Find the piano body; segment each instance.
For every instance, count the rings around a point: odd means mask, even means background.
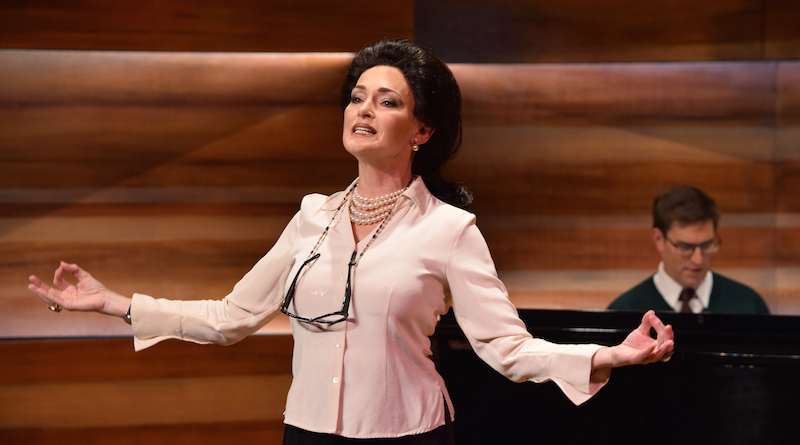
[[[663,321],[673,325],[676,341],[675,354],[670,362],[619,368],[612,371],[610,383],[584,405],[574,406],[554,384],[512,383],[497,373],[480,360],[470,348],[451,312],[443,317],[433,338],[434,356],[455,404],[457,444],[462,445],[476,444],[487,445],[590,443],[599,439],[603,443],[679,444],[690,443],[717,444],[770,444],[799,443],[800,415],[797,402],[800,397],[800,317],[751,315],[658,313]],[[610,345],[619,343],[640,321],[642,313],[606,311],[519,310],[520,315],[533,336],[560,343],[594,343]]]

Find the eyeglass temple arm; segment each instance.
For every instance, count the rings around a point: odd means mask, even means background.
[[[312,261],[320,257],[320,253],[316,253],[316,254],[304,261],[304,262],[300,267],[292,282],[285,298],[281,306],[281,311],[285,311],[288,307],[290,303],[294,293],[294,289],[296,285],[298,279],[303,268]]]
[[[345,298],[343,302],[342,308],[340,312],[345,313],[349,307],[351,298],[351,279],[352,269],[357,263],[355,262],[357,251],[353,251],[350,261],[348,264],[348,277],[345,292]]]

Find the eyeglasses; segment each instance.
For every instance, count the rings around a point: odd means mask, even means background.
[[[289,311],[289,307],[294,295],[296,284],[302,271],[306,266],[321,256],[317,253],[309,258],[301,265],[288,290],[280,309],[282,313],[303,322],[312,323],[319,323],[332,325],[346,320],[348,316],[348,311],[351,299],[351,275],[352,269],[356,264],[356,252],[354,251],[348,266],[348,273],[344,298],[341,309],[338,311],[312,318],[303,317]]]
[[[719,251],[721,244],[721,238],[717,235],[712,239],[702,243],[696,244],[681,242],[674,242],[665,235],[665,239],[671,244],[682,257],[689,258],[698,247],[704,255],[713,255]]]

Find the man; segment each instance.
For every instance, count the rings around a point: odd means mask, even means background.
[[[719,217],[714,200],[697,187],[679,186],[663,192],[654,200],[652,239],[662,258],[657,273],[620,296],[609,305],[608,309],[623,310],[656,310],[698,313],[703,312],[768,314],[769,310],[762,298],[751,288],[719,274],[710,271],[711,256],[719,250],[721,241],[716,232]]]

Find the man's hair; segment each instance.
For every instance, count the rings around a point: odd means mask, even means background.
[[[684,225],[711,220],[716,231],[719,217],[715,201],[703,191],[698,188],[690,186],[679,186],[666,190],[655,198],[653,206],[653,227],[657,228],[665,235],[675,222]]]

